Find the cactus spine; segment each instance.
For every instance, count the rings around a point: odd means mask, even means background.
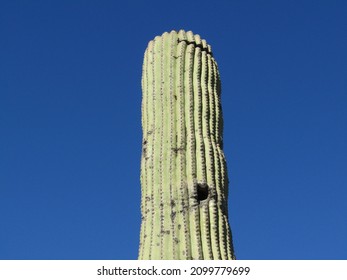
[[[222,149],[222,138],[223,128],[220,98],[220,84],[219,73],[209,45],[197,35],[182,30],[178,32],[165,33],[149,42],[144,57],[142,80],[142,122],[143,134],[141,166],[141,207],[142,219],[140,237],[139,259],[235,259],[227,210],[228,182],[225,158]]]

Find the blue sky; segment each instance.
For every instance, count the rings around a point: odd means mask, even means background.
[[[15,1],[0,1],[0,259],[137,259],[140,219],[141,98],[141,75],[143,55],[148,41],[166,31],[185,29],[201,35],[211,45],[220,70],[222,85],[222,103],[224,115],[224,145],[230,180],[229,212],[236,254],[239,259],[347,259],[347,52],[347,1],[252,1],[246,0],[212,1],[63,1]]]

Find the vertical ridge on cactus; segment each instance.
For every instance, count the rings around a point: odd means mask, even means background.
[[[144,57],[142,80],[142,123],[143,133],[141,167],[141,223],[139,259],[235,259],[230,227],[228,221],[227,201],[228,197],[228,181],[225,157],[222,150],[223,123],[220,96],[220,79],[217,65],[212,55],[211,47],[198,35],[181,30],[166,32],[149,42]]]

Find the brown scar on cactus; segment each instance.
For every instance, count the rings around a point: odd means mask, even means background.
[[[232,236],[228,219],[228,178],[225,157],[222,149],[223,123],[220,95],[221,94],[220,79],[217,64],[213,57],[211,47],[198,35],[182,30],[166,32],[150,41],[145,52],[142,73],[142,127],[143,133],[141,167],[141,224],[139,254],[138,259],[176,259],[180,260],[195,259],[235,259]]]

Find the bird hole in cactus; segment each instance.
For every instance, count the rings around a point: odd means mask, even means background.
[[[197,197],[198,203],[200,203],[204,201],[208,198],[209,194],[209,189],[207,184],[202,183],[198,183],[197,186]]]

